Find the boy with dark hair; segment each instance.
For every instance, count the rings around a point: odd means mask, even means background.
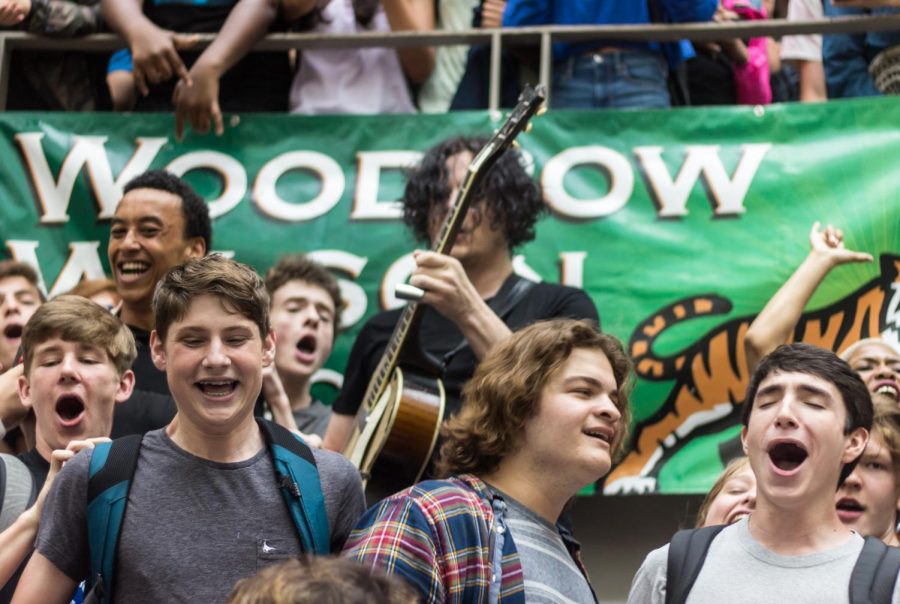
[[[782,601],[801,602],[850,602],[851,575],[865,540],[840,522],[835,506],[835,490],[852,471],[866,447],[873,418],[872,400],[865,385],[848,364],[829,351],[806,344],[781,345],[761,361],[751,377],[744,404],[741,440],[757,480],[756,509],[751,515],[715,533],[698,573],[672,571],[671,565],[691,558],[691,552],[672,556],[669,545],[649,553],[634,579],[628,601],[635,604],[681,602],[689,595],[691,603],[734,601],[750,603]],[[895,585],[891,602],[900,602]],[[670,577],[677,577],[679,585],[669,584]],[[696,577],[692,585],[686,577]]]
[[[269,325],[269,300],[261,279],[251,268],[216,255],[190,261],[168,272],[154,294],[155,329],[151,336],[152,360],[165,372],[179,412],[167,427],[74,457],[62,470],[46,502],[35,553],[24,574],[15,598],[21,602],[67,602],[77,582],[86,576],[105,601],[140,602],[186,601],[223,602],[236,581],[257,571],[258,567],[305,552],[318,554],[338,551],[365,506],[358,472],[340,455],[311,449],[281,427],[253,418],[253,407],[261,389],[263,367],[272,363],[275,350],[274,335]],[[124,484],[128,496],[124,498],[104,486]],[[88,545],[99,542],[119,543],[101,551]],[[131,475],[118,473],[131,464]]]
[[[289,429],[296,429],[318,441],[325,433],[331,413],[330,408],[311,396],[312,377],[324,365],[331,353],[339,326],[343,303],[337,281],[325,267],[302,255],[290,255],[282,258],[266,273],[265,284],[271,299],[272,326],[276,337],[275,363],[264,373],[263,392],[276,420]]]
[[[389,497],[369,510],[347,542],[344,554],[369,566],[401,576],[416,589],[423,603],[499,602],[588,602],[597,601],[580,561],[578,544],[557,523],[565,505],[579,490],[605,476],[623,444],[630,416],[628,396],[632,366],[618,339],[599,332],[594,322],[559,319],[535,323],[517,332],[491,350],[466,386],[462,410],[445,423],[438,470],[447,479],[425,481]]]
[[[153,324],[152,298],[156,286],[169,269],[191,258],[201,257],[209,251],[211,243],[211,229],[208,208],[205,202],[186,182],[172,174],[161,170],[153,170],[139,175],[127,183],[111,222],[108,249],[108,259],[117,290],[122,300],[120,316],[133,332],[137,344],[138,356],[134,364],[136,383],[133,398],[117,409],[112,437],[143,433],[166,425],[175,414],[175,406],[170,397],[165,375],[154,366],[150,353],[149,339]]]
[[[36,413],[35,448],[14,458],[5,456],[0,460],[0,473],[5,478],[0,497],[0,530],[5,529],[33,504],[47,477],[53,451],[66,449],[70,442],[109,436],[112,424],[114,406],[130,397],[134,381],[130,367],[136,354],[134,341],[129,330],[120,320],[92,301],[78,296],[61,296],[39,307],[25,326],[22,336],[24,359],[24,375],[19,378],[18,391],[23,404]],[[16,583],[14,578],[0,594],[1,601],[9,601]]]

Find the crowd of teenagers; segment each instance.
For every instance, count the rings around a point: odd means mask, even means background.
[[[613,25],[659,23],[756,21],[769,18],[804,20],[825,16],[897,13],[891,6],[862,8],[856,5],[894,4],[891,0],[651,0],[547,3],[521,0],[0,0],[0,26],[52,37],[75,37],[109,30],[120,35],[127,46],[112,54],[24,50],[12,54],[8,108],[17,110],[120,111],[175,111],[178,137],[189,123],[195,132],[224,132],[223,112],[288,112],[308,115],[405,113],[487,108],[489,94],[490,50],[487,45],[386,48],[307,48],[297,52],[251,52],[252,47],[269,32],[294,31],[349,35],[362,32],[419,32],[554,25]],[[659,108],[677,105],[758,104],[795,100],[810,101],[881,94],[868,68],[878,54],[900,43],[900,33],[875,33],[720,39],[714,42],[628,42],[598,39],[585,42],[553,44],[552,108]],[[501,105],[514,106],[522,82],[537,80],[538,47],[511,43],[502,52]],[[195,34],[215,34],[213,42],[202,48]]]
[[[566,508],[578,491],[604,477],[628,441],[632,364],[619,339],[603,332],[592,299],[578,288],[529,281],[513,273],[512,250],[535,237],[535,224],[544,208],[539,190],[511,149],[490,169],[449,254],[418,250],[410,283],[425,291],[415,351],[445,381],[447,403],[437,451],[424,480],[367,505],[358,469],[342,455],[370,378],[376,371],[401,310],[381,312],[368,319],[351,349],[340,394],[331,407],[311,397],[311,378],[329,357],[341,323],[342,297],[332,274],[302,254],[284,257],[261,276],[251,267],[210,253],[212,231],[207,205],[183,180],[163,171],[149,171],[128,182],[110,223],[108,250],[111,282],[84,282],[72,293],[46,301],[33,267],[9,259],[0,263],[0,417],[6,453],[0,459],[0,597],[19,603],[112,602],[596,602]],[[751,376],[743,405],[741,437],[745,457],[734,460],[709,493],[694,530],[678,533],[670,545],[650,553],[634,578],[629,602],[900,602],[897,508],[900,486],[900,352],[882,338],[863,339],[839,353],[790,340],[801,312],[823,278],[840,264],[871,261],[870,255],[846,249],[840,229],[814,224],[808,256],[752,323],[744,341]],[[402,201],[406,226],[425,244],[434,239],[482,139],[458,137],[435,145],[410,173]]]

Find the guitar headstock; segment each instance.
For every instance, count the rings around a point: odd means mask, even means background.
[[[472,161],[470,171],[479,171],[485,163],[491,163],[510,146],[512,145],[515,139],[528,125],[533,116],[541,109],[546,99],[546,88],[540,84],[533,88],[529,85],[525,86],[518,99],[517,103],[501,126],[494,134]]]

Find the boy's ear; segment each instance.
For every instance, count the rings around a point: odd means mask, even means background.
[[[135,383],[135,375],[133,371],[129,369],[120,376],[118,390],[116,396],[116,403],[122,403],[129,399],[133,391]]]
[[[744,455],[747,456],[748,454],[748,450],[746,438],[747,438],[747,426],[743,426],[740,433],[740,437],[742,448]]]
[[[270,328],[266,336],[262,342],[262,367],[269,367],[274,361],[275,353],[276,337],[273,329]]]
[[[19,376],[17,382],[18,395],[21,402],[24,407],[29,409],[33,407],[30,397],[30,387],[27,376],[23,374],[24,375]]]
[[[150,335],[150,343],[151,357],[154,364],[160,371],[166,371],[166,359],[164,345],[155,328]]]
[[[842,458],[842,463],[846,464],[860,457],[866,448],[869,438],[869,431],[862,427],[858,427],[851,432],[846,438],[845,449]]]

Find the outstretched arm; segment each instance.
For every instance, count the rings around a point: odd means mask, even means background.
[[[219,102],[219,79],[253,47],[266,33],[278,10],[278,0],[240,0],[231,11],[222,28],[208,48],[200,56],[190,70],[189,77],[178,82],[173,95],[173,101],[176,107],[176,137],[182,139],[184,122],[187,118],[195,132],[205,135],[213,125],[217,135],[223,134],[224,128]]]
[[[143,14],[142,9],[143,0],[101,0],[102,16],[112,30],[120,34],[127,42],[133,56],[133,74],[137,88],[145,97],[149,92],[149,85],[163,82],[175,77],[189,80],[188,72],[177,51],[194,45],[195,37],[185,36],[158,27]]]
[[[815,222],[809,235],[811,249],[809,254],[789,279],[776,293],[759,314],[750,326],[744,340],[744,344],[748,368],[752,371],[761,358],[789,339],[800,318],[804,308],[818,286],[831,269],[842,264],[854,262],[870,262],[873,257],[869,254],[847,250],[844,245],[842,231],[829,225],[823,231],[819,232],[820,222]]]

